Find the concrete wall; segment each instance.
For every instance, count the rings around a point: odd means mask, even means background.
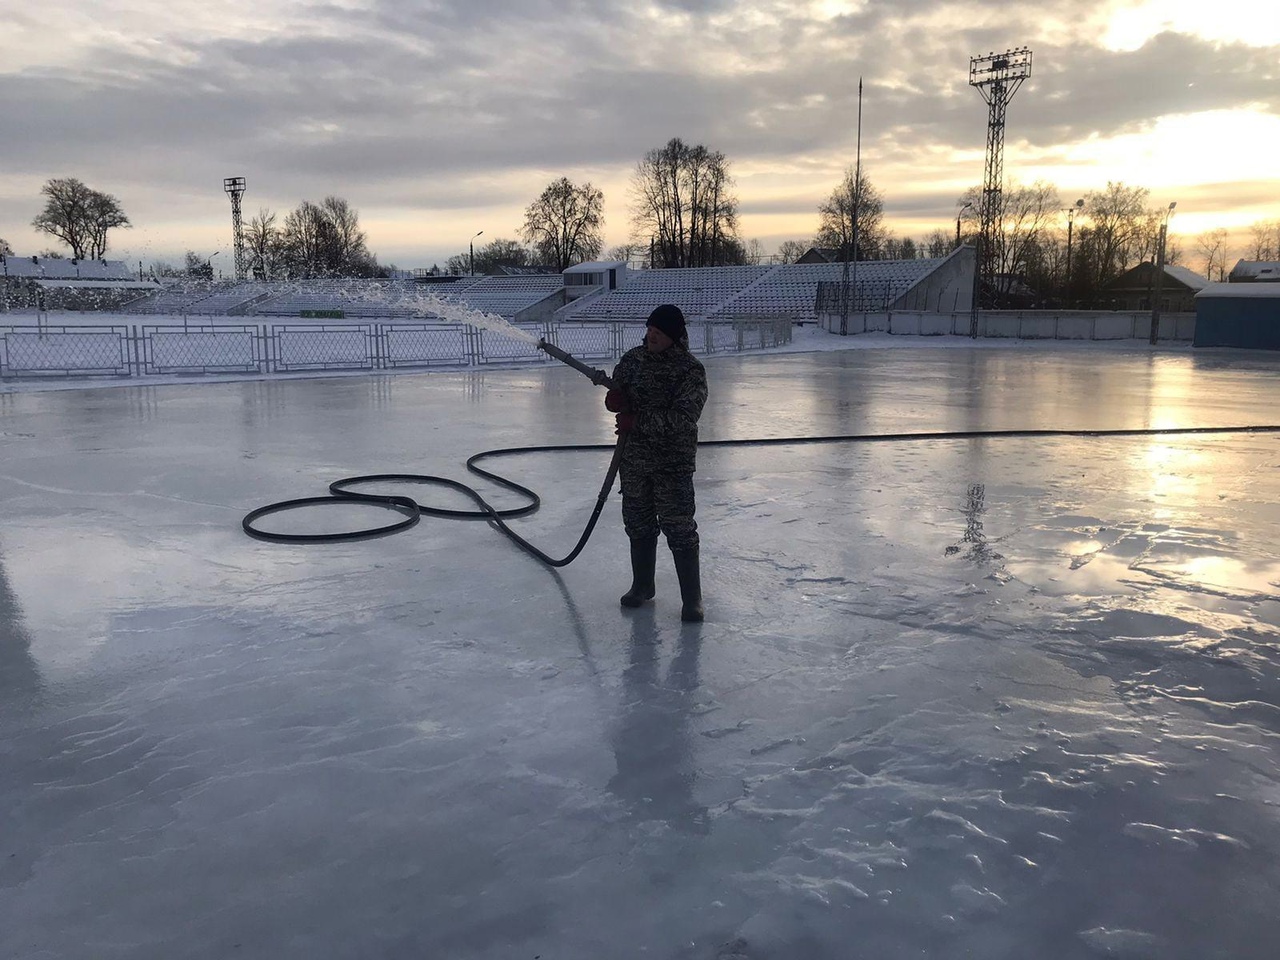
[[[971,311],[976,260],[974,247],[964,246],[955,250],[934,270],[907,291],[889,306],[892,311],[906,310],[928,313],[966,313]]]
[[[513,323],[524,323],[543,322],[551,320],[554,314],[566,305],[566,295],[564,289],[554,291],[535,303],[519,311],[512,320]]]

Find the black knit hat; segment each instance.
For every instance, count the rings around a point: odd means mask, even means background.
[[[660,330],[674,341],[687,342],[687,333],[685,319],[682,312],[676,305],[664,304],[655,308],[648,317],[647,324]]]

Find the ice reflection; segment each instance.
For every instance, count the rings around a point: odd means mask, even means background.
[[[609,781],[609,790],[625,802],[639,820],[663,820],[679,831],[701,833],[708,831],[707,807],[698,803],[695,796],[696,769],[691,746],[691,712],[699,682],[700,634],[690,630],[680,639],[680,646],[662,678],[660,668],[661,649],[657,641],[652,604],[631,613],[629,663],[623,674],[623,707],[612,740],[618,772]]]
[[[31,640],[23,622],[22,615],[4,568],[0,564],[0,700],[6,703],[22,700],[23,695],[39,690],[41,686],[40,673],[30,650]]]
[[[1175,499],[1180,503],[1196,498],[1200,491],[1205,473],[1206,457],[1203,452],[1191,448],[1170,443],[1154,442],[1135,452],[1135,466],[1148,474],[1147,484],[1150,495],[1160,500]],[[1159,516],[1166,516],[1177,508],[1173,504],[1160,507]]]

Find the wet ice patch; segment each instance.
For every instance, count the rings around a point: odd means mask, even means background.
[[[1100,956],[1118,958],[1122,960],[1159,960],[1164,954],[1164,945],[1161,939],[1149,933],[1125,929],[1110,929],[1100,926],[1079,932],[1079,936],[1090,949]]]

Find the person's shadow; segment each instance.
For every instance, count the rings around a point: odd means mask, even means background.
[[[611,737],[618,772],[609,780],[608,789],[627,804],[638,818],[660,820],[683,832],[704,833],[708,830],[707,806],[697,803],[694,791],[696,771],[691,740],[691,717],[699,684],[700,631],[682,629],[679,649],[662,678],[660,668],[660,639],[655,626],[653,605],[646,605],[632,613],[628,666],[623,673],[622,706]]]

